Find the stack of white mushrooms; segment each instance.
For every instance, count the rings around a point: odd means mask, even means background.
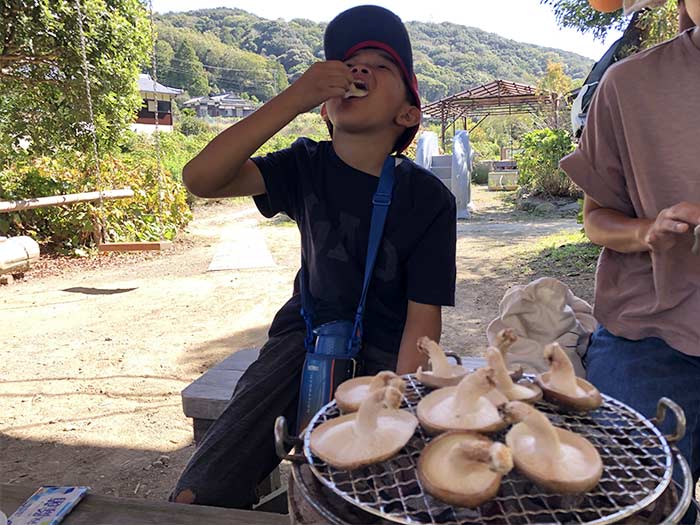
[[[593,385],[576,376],[566,352],[555,342],[543,350],[551,370],[537,376],[535,383],[522,379],[522,370],[510,371],[506,368],[504,356],[515,340],[511,332],[500,333],[495,347],[488,348],[485,354],[487,366],[471,372],[456,364],[451,364],[438,344],[426,338],[419,339],[418,348],[429,357],[430,370],[417,369],[415,378],[434,390],[421,400],[414,415],[399,409],[405,388],[405,380],[391,372],[382,372],[376,376],[355,378],[342,384],[335,394],[336,403],[345,415],[325,422],[312,431],[309,445],[315,455],[336,468],[352,470],[389,459],[399,452],[412,437],[419,423],[426,433],[435,437],[423,450],[418,463],[418,477],[425,490],[439,500],[455,506],[476,507],[497,495],[502,479],[513,467],[544,489],[557,493],[579,493],[589,491],[599,483],[603,468],[601,458],[594,446],[582,436],[554,426],[547,417],[532,405],[543,397],[567,410],[588,411],[598,408],[603,400]],[[510,426],[504,444],[493,441],[488,435]]]

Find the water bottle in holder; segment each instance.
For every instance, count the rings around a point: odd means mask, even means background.
[[[352,344],[353,322],[349,321],[334,321],[320,326],[313,330],[315,344],[312,352],[307,354],[302,373],[298,414],[298,427],[300,431],[304,429],[318,409],[323,406],[331,400],[338,385],[349,378],[355,377],[361,368],[359,364],[359,345]]]

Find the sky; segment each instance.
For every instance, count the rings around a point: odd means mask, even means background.
[[[330,21],[335,15],[352,6],[369,3],[383,6],[393,11],[405,21],[439,22],[448,21],[462,25],[475,27],[518,41],[572,51],[595,60],[599,59],[619,34],[612,32],[604,43],[590,36],[570,29],[561,29],[557,26],[551,6],[540,4],[539,0],[372,0],[361,1],[339,0],[308,1],[296,0],[152,0],[155,12],[183,11],[219,7],[239,8],[268,19],[306,18],[317,22]]]

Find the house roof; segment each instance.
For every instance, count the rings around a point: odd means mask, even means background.
[[[178,95],[182,93],[182,90],[165,86],[157,82],[156,81],[154,90],[154,82],[152,78],[149,74],[139,74],[138,83],[138,87],[140,92],[163,94]]]
[[[254,109],[257,107],[251,100],[244,99],[233,93],[223,93],[223,94],[207,96],[196,97],[186,101],[183,105],[185,107],[196,105],[203,105],[203,104],[216,106],[233,108],[238,107]]]

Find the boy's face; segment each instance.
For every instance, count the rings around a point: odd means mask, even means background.
[[[379,49],[368,48],[360,50],[344,62],[351,70],[357,86],[366,89],[367,95],[363,97],[335,98],[329,100],[326,104],[328,116],[335,129],[353,133],[360,133],[384,129],[395,134],[397,138],[406,128],[418,124],[420,120],[420,110],[408,101],[408,91],[400,68],[389,54]]]

